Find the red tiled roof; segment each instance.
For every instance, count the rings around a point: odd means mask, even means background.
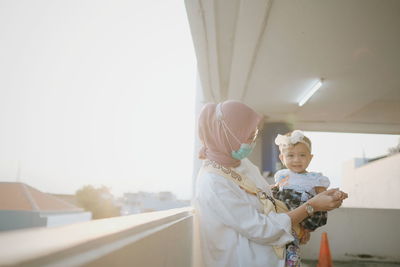
[[[15,182],[0,182],[0,210],[15,210],[36,211],[40,211],[44,212],[49,211],[81,211],[81,209],[63,200],[57,198],[48,194],[42,192],[30,186],[23,183]]]

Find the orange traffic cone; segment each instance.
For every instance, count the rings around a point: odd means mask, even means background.
[[[328,233],[324,232],[322,234],[320,247],[320,251],[318,263],[317,267],[333,267],[333,265],[330,251],[327,234]]]

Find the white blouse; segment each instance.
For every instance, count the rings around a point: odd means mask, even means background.
[[[317,172],[296,173],[288,169],[283,169],[276,172],[274,176],[275,178],[275,182],[278,183],[285,179],[285,182],[279,187],[285,189],[292,189],[298,192],[302,193],[302,201],[306,201],[311,197],[307,193],[311,194],[312,196],[316,195],[315,187],[324,187],[328,188],[330,184],[329,178]]]
[[[199,173],[196,183],[194,202],[196,212],[195,225],[200,228],[194,230],[200,233],[200,248],[202,252],[202,260],[205,266],[210,267],[277,267],[284,266],[284,259],[279,259],[274,252],[273,245],[283,246],[294,239],[291,233],[291,220],[287,214],[271,212],[267,215],[261,213],[261,205],[258,199],[254,195],[247,193],[232,181],[220,175],[204,171]],[[240,166],[234,169],[254,181],[262,189],[268,191],[268,184],[261,175],[259,169],[247,159],[243,159]]]

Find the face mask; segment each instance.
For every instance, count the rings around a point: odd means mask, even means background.
[[[242,143],[239,149],[235,151],[231,151],[233,152],[231,154],[234,159],[241,160],[249,156],[253,150],[255,146],[256,143],[254,142],[250,143],[252,144],[248,144]]]

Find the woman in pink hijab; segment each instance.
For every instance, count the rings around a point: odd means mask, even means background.
[[[204,160],[204,165],[200,171],[196,183],[196,189],[194,201],[200,243],[199,247],[201,258],[197,261],[208,267],[278,267],[289,266],[286,258],[278,256],[276,248],[283,247],[294,239],[292,235],[292,225],[296,225],[310,215],[314,211],[327,211],[339,207],[348,194],[335,189],[319,194],[297,209],[284,213],[277,213],[272,211],[267,214],[262,212],[263,207],[258,196],[239,186],[234,174],[240,174],[239,177],[244,177],[267,195],[271,195],[268,183],[261,175],[259,169],[247,159],[254,146],[258,131],[258,127],[262,124],[263,117],[248,106],[238,101],[229,100],[218,104],[206,104],[201,111],[199,118],[199,136],[203,145],[199,157]],[[212,171],[204,166],[218,166],[220,173]],[[306,235],[302,241],[307,242],[310,235]],[[232,174],[231,180],[227,174]]]
[[[258,125],[262,122],[263,117],[241,102],[235,101],[228,101],[218,104],[206,104],[201,113],[199,119],[199,136],[204,145],[200,152],[200,158],[203,159],[207,158],[215,161],[227,167],[236,167],[240,165],[240,159],[232,157],[232,151],[236,151],[240,149],[242,143],[251,143],[256,136]]]

